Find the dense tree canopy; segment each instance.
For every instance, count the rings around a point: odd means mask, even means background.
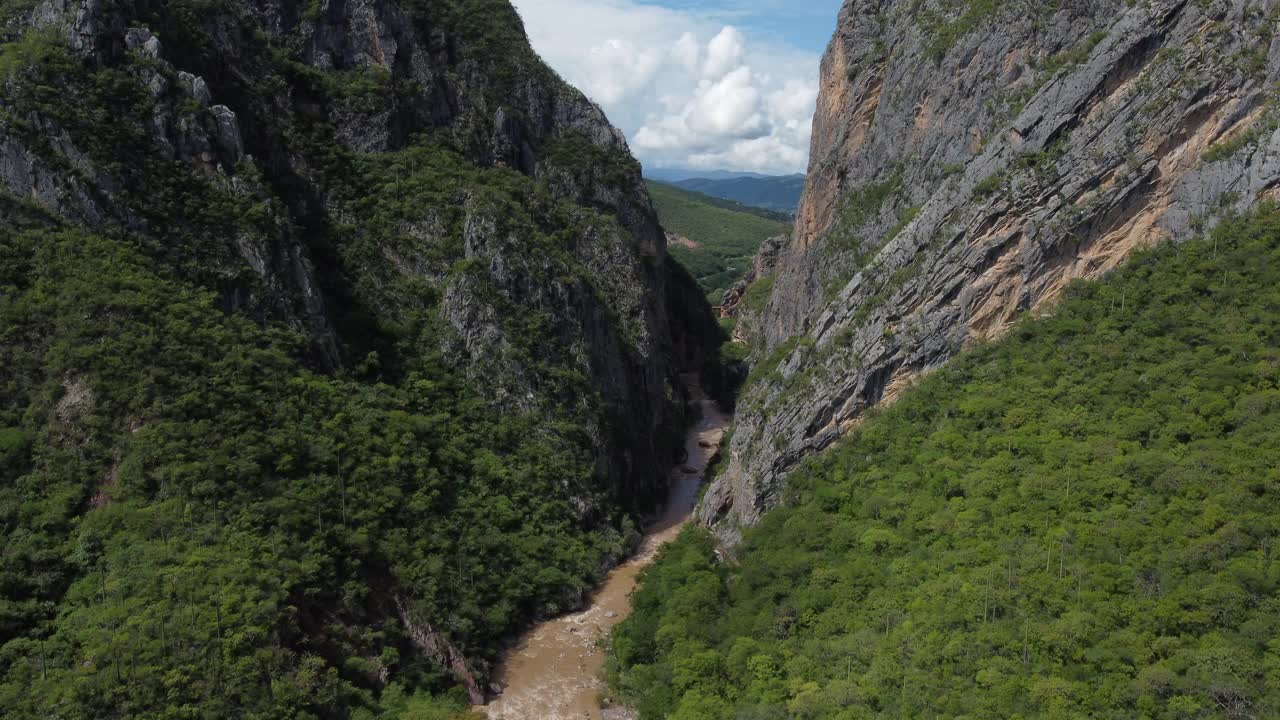
[[[605,555],[621,553],[623,538],[611,529],[583,532],[565,498],[564,483],[589,479],[591,458],[529,418],[496,415],[448,371],[423,362],[395,386],[307,372],[294,357],[303,341],[214,308],[212,295],[173,282],[123,243],[71,231],[6,234],[0,238],[0,378],[5,390],[0,411],[0,527],[6,532],[0,566],[1,715],[18,719],[61,707],[67,717],[143,717],[164,707],[168,717],[306,717],[334,704],[361,707],[360,678],[392,675],[419,687],[447,687],[439,667],[407,652],[406,626],[384,618],[448,618],[447,637],[480,653],[523,619],[561,606],[566,588],[587,588]]]
[[[1004,341],[971,350],[909,391],[896,405],[867,419],[847,440],[789,476],[789,500],[747,533],[734,561],[717,561],[709,535],[689,529],[645,576],[633,616],[614,634],[610,681],[647,719],[947,717],[1258,718],[1280,714],[1280,364],[1280,212],[1272,205],[1252,216],[1225,221],[1209,238],[1142,254],[1104,281],[1073,285],[1063,303],[1021,323]]]
[[[321,70],[303,63],[299,48],[273,42],[242,2],[176,0],[100,7],[162,39],[161,59],[130,51],[108,62],[81,57],[56,34],[27,28],[13,18],[31,3],[8,3],[0,57],[0,132],[120,216],[79,223],[0,192],[0,629],[0,718],[351,718],[375,720],[446,718],[467,711],[452,658],[462,658],[482,681],[502,642],[534,619],[571,607],[633,540],[636,502],[602,480],[596,454],[602,440],[589,429],[611,412],[584,373],[573,334],[552,325],[551,310],[501,292],[481,261],[464,257],[466,215],[490,218],[533,277],[587,305],[614,308],[602,273],[585,268],[581,246],[630,260],[633,240],[606,208],[587,208],[514,169],[478,165],[447,132],[419,129],[385,152],[345,147],[325,113],[366,112],[394,94],[416,92],[384,69]],[[551,76],[529,49],[510,3],[493,0],[403,3],[419,22],[467,40],[467,61],[529,65],[492,73],[494,94],[522,68],[537,79]],[[487,354],[518,368],[531,389],[526,405],[501,405],[444,350],[456,339],[440,311],[442,290],[460,277],[509,342]],[[192,78],[169,63],[201,71],[239,115],[242,140],[258,154],[224,166],[179,161],[152,137],[159,118],[198,129],[211,110],[176,90]],[[569,131],[542,149],[564,174],[639,174],[626,152],[605,153]],[[597,318],[592,332],[632,354],[645,318],[620,313]],[[311,325],[288,284],[309,262],[327,305]]]

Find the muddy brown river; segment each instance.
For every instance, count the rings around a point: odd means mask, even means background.
[[[672,469],[673,479],[666,512],[647,530],[637,554],[610,573],[591,597],[585,610],[539,624],[526,633],[498,664],[494,678],[505,691],[483,708],[491,720],[599,720],[602,716],[600,701],[605,689],[600,677],[604,662],[603,640],[613,626],[622,621],[630,612],[630,598],[640,571],[652,563],[659,548],[674,539],[693,513],[705,468],[718,447],[729,420],[714,403],[696,391],[703,415],[686,436],[687,461]]]

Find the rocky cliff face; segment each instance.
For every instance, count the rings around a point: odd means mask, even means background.
[[[444,353],[505,412],[545,411],[582,420],[607,487],[631,505],[643,505],[662,481],[674,446],[667,437],[682,413],[678,372],[697,365],[711,321],[688,280],[667,266],[664,237],[623,137],[594,104],[554,75],[527,46],[518,16],[506,2],[392,2],[388,0],[164,3],[45,0],[8,20],[11,56],[31,62],[8,70],[0,136],[0,188],[56,217],[97,231],[120,230],[152,238],[174,262],[221,296],[224,308],[287,324],[310,338],[316,363],[330,369],[360,364],[374,351],[386,373],[428,343]],[[384,331],[423,312],[440,320],[429,339]],[[544,195],[498,191],[515,173],[536,181]],[[79,108],[50,96],[57,83],[85,96]],[[163,190],[176,184],[205,199],[197,208]],[[436,171],[413,197],[414,177],[426,164]],[[559,234],[555,249],[532,249],[547,234]],[[221,202],[229,217],[213,216]],[[119,86],[103,87],[105,73]]]
[[[634,520],[662,500],[685,420],[683,373],[699,368],[720,330],[695,282],[670,260],[637,163],[598,107],[558,78],[530,49],[515,11],[506,0],[13,0],[0,8],[0,259],[0,528],[8,551],[0,562],[0,636],[0,712],[46,713],[55,705],[93,717],[121,717],[167,705],[207,717],[283,716],[287,705],[321,717],[345,717],[388,685],[441,691],[453,680],[478,701],[499,642],[533,618],[569,608],[634,538]],[[162,643],[105,652],[91,648],[83,615],[128,604],[112,627],[128,622]],[[157,700],[151,680],[205,660],[217,637],[216,668],[183,676],[180,699]],[[258,634],[232,648],[223,615],[251,606],[235,623]],[[131,537],[111,517],[146,513],[143,535]],[[185,603],[184,641],[172,636],[179,595]],[[103,594],[95,601],[78,590],[93,571]],[[12,690],[39,682],[43,708]],[[270,670],[249,670],[251,653],[272,657]],[[192,561],[181,589],[170,564]]]
[[[840,12],[838,28],[823,60],[808,182],[791,240],[783,250],[769,300],[755,336],[755,368],[741,399],[728,464],[700,506],[701,519],[730,539],[777,501],[788,471],[856,426],[865,411],[886,401],[970,344],[1003,335],[1025,314],[1043,312],[1073,279],[1096,277],[1146,246],[1196,235],[1223,215],[1280,195],[1280,140],[1276,88],[1280,73],[1276,3],[1241,0],[1058,3],[910,2],[850,0]]]

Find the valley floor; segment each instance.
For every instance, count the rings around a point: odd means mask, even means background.
[[[612,628],[631,612],[631,597],[641,572],[653,563],[659,549],[676,538],[693,513],[706,468],[719,447],[730,418],[695,386],[695,398],[701,409],[700,417],[686,435],[687,461],[672,469],[672,483],[666,511],[648,530],[636,555],[609,574],[581,612],[546,621],[530,629],[502,660],[495,673],[496,684],[503,688],[503,693],[484,708],[492,720],[561,720],[603,717],[600,707],[605,687],[600,675],[605,655],[602,642]]]

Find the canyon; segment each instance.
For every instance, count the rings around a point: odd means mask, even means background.
[[[846,1],[823,63],[808,177],[792,237],[756,264],[768,300],[761,309],[737,309],[738,338],[751,346],[753,373],[739,400],[726,470],[714,482],[697,515],[730,544],[779,500],[789,472],[857,427],[868,410],[889,402],[967,347],[1001,337],[1023,317],[1045,312],[1074,280],[1100,277],[1143,248],[1196,237],[1219,219],[1277,197],[1280,180],[1280,136],[1275,86],[1280,77],[1280,46],[1274,5],[1264,2],[1092,2],[987,4],[879,2]]]
[[[598,720],[606,716],[601,711],[602,700],[608,700],[608,689],[601,680],[609,631],[630,614],[632,594],[642,571],[653,563],[662,548],[676,538],[692,516],[709,462],[718,451],[729,418],[692,382],[697,419],[686,435],[685,460],[671,469],[671,488],[663,512],[649,525],[636,553],[612,572],[591,593],[583,610],[538,625],[526,632],[495,668],[494,681],[499,693],[484,707],[491,720],[574,720],[586,717]],[[625,708],[606,708],[611,718],[627,717]]]
[[[1280,9],[1259,0],[1078,1],[846,0],[822,62],[808,173],[792,233],[768,239],[714,313],[697,281],[667,251],[702,249],[700,239],[663,228],[624,134],[531,50],[517,11],[505,0],[13,0],[0,6],[0,568],[0,716],[441,719],[483,710],[492,718],[598,717],[601,695],[615,717],[659,717],[679,704],[758,703],[762,717],[825,716],[804,703],[910,709],[913,653],[940,637],[1010,621],[1002,608],[1076,602],[1044,621],[1048,638],[1086,636],[1087,571],[1066,559],[1097,527],[1065,528],[1075,465],[1096,470],[1095,494],[1136,517],[1189,486],[1210,495],[1192,440],[1257,460],[1230,443],[1239,427],[1264,437],[1274,364],[1258,318],[1274,315],[1259,273],[1253,299],[1233,296],[1219,258],[1264,257],[1280,183]],[[1087,559],[1124,599],[1171,626],[1149,631],[1142,657],[1183,662],[1118,672],[1171,718],[1215,705],[1240,718],[1259,696],[1260,668],[1225,681],[1178,676],[1223,655],[1208,627],[1152,610],[1183,572],[1204,572],[1206,617],[1228,629],[1268,607],[1273,529],[1233,524],[1271,497],[1267,479],[1204,503],[1205,518],[1161,517],[1168,527],[1202,528],[1209,538],[1172,559],[1124,537]],[[1037,428],[1033,411],[982,406],[1001,392],[972,358],[1032,357],[1061,336],[1056,362],[1078,347],[1114,351],[1077,328],[1091,321],[1136,345],[1179,336],[1154,298],[1172,297],[1234,364],[1193,357],[1194,341],[1163,358],[1222,396],[1172,402],[1152,390],[1144,427],[1089,439],[1093,459],[1116,448],[1116,467],[1092,468],[1072,444],[1090,429],[1071,413],[1127,418],[1098,391],[1044,422],[1053,459],[1011,436],[990,465],[940,480],[929,474],[952,457],[913,467],[873,424],[883,413],[914,442],[962,445],[1003,422]],[[977,570],[950,554],[953,537],[994,530],[1019,492],[1015,462],[1027,464],[1036,515]],[[905,612],[923,601],[876,584],[907,567],[898,584],[974,602],[915,637]],[[1027,626],[1009,627],[999,659],[970,674],[986,687],[1013,682],[1035,655]],[[1053,676],[1026,700],[1060,710],[1078,688]],[[1117,299],[1106,281],[1138,258],[1188,275],[1126,274]],[[1225,340],[1205,320],[1204,300],[1245,330]],[[1116,392],[1145,387],[1162,367],[1135,366]],[[976,400],[938,384],[954,376],[983,389]],[[1202,657],[1171,648],[1184,637],[1207,638]],[[1027,359],[1000,367],[1032,392],[1048,392],[1019,374]],[[1026,601],[1021,576],[1058,594]],[[901,465],[886,488],[878,457]],[[963,419],[970,437],[942,433]],[[1194,404],[1208,419],[1177,415]]]

